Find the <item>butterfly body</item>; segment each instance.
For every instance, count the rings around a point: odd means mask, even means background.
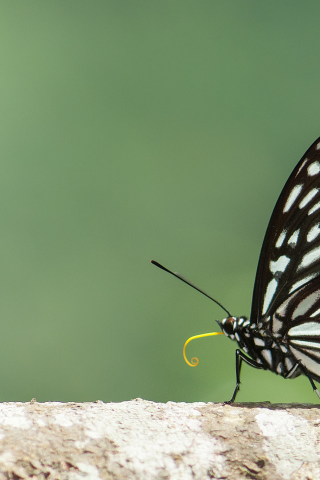
[[[290,352],[288,344],[288,337],[286,333],[280,335],[274,335],[269,327],[271,326],[266,323],[262,329],[262,325],[250,324],[250,321],[245,317],[229,317],[218,323],[223,333],[231,339],[237,342],[240,349],[250,356],[262,369],[269,370],[286,378],[296,363],[296,360]],[[298,376],[302,373],[300,368],[296,368],[289,378],[294,378]]]

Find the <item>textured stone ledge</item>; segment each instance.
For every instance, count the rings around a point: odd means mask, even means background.
[[[151,480],[168,479],[244,479],[320,479],[320,408],[315,405],[300,405],[242,404],[230,405],[197,403],[191,404],[169,402],[163,404],[137,399],[127,402],[106,404],[102,402],[88,403],[8,403],[0,404],[0,479],[70,479],[74,480],[123,479]]]

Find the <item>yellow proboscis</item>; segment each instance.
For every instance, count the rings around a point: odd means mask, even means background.
[[[188,365],[194,367],[198,365],[199,361],[197,357],[193,357],[191,360],[191,362],[189,362],[186,356],[185,352],[187,344],[192,340],[204,337],[210,336],[219,335],[223,334],[223,332],[213,332],[209,333],[193,336],[188,339],[185,343],[183,349],[183,355],[185,360]]]

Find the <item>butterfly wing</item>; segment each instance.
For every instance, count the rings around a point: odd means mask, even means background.
[[[250,319],[251,323],[268,323],[273,315],[287,302],[293,312],[299,305],[305,296],[320,291],[320,147],[320,139],[319,137],[307,151],[293,171],[285,185],[280,195],[273,212],[265,235],[257,270],[253,295],[251,315]],[[286,314],[287,323],[290,321],[290,315]],[[311,297],[308,302],[311,309]]]

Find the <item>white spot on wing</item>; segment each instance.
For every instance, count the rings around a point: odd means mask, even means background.
[[[317,161],[309,165],[308,169],[307,167],[308,174],[309,176],[313,176],[319,174],[320,172],[320,165]]]
[[[285,359],[285,365],[288,371],[290,371],[292,369],[293,365],[292,361],[287,357]]]
[[[314,312],[314,313],[309,316],[311,317],[316,317],[320,312],[320,308],[318,309]]]
[[[253,338],[255,345],[260,346],[265,346],[265,344],[264,340],[263,340],[260,338],[254,337],[254,340]]]
[[[311,215],[312,214],[320,208],[320,202],[316,203],[308,212],[308,215]]]
[[[319,376],[320,372],[320,364],[316,361],[312,359],[298,350],[291,346],[290,348],[296,359],[301,360],[306,368],[310,371]]]
[[[294,284],[292,286],[289,292],[290,294],[298,288],[306,284],[314,278],[318,276],[318,273],[313,273],[309,275],[300,280]]]
[[[281,374],[282,370],[282,363],[279,363],[276,370],[278,374]]]
[[[320,324],[315,322],[307,322],[309,323],[304,323],[291,328],[288,332],[289,337],[290,336],[315,336],[320,335]]]
[[[275,248],[280,248],[282,245],[286,237],[287,231],[285,230],[280,234],[275,246],[277,247]]]
[[[296,246],[298,239],[300,231],[300,229],[299,229],[295,231],[291,236],[288,241],[288,245],[290,245],[292,247]]]
[[[265,349],[261,351],[261,355],[262,355],[269,365],[272,365],[272,356],[270,350]]]
[[[300,210],[301,209],[305,207],[318,193],[320,191],[316,188],[313,188],[302,200],[299,205]]]
[[[320,142],[316,145],[316,149],[319,150],[320,148]]]
[[[299,315],[303,315],[307,313],[309,309],[313,307],[314,303],[320,298],[320,290],[317,290],[311,294],[301,301],[294,311],[292,317],[292,319],[296,319]]]
[[[287,312],[287,309],[291,301],[298,293],[299,292],[295,292],[282,303],[277,309],[276,313],[282,317],[285,317]]]
[[[277,272],[284,272],[290,261],[290,258],[284,255],[283,255],[279,257],[277,261],[270,261],[270,271],[275,274]]]
[[[312,342],[301,340],[297,340],[293,339],[292,341],[291,339],[291,343],[298,345],[304,346],[307,347],[313,347],[319,349],[320,349],[320,344],[316,342]]]
[[[307,241],[310,242],[314,240],[320,233],[320,224],[316,224],[318,225],[314,225],[310,230],[307,235]]]
[[[296,175],[296,178],[300,172],[308,160],[308,158],[306,158],[303,162]]]
[[[291,207],[299,195],[302,189],[303,185],[296,185],[292,190],[290,193],[283,210],[284,214],[285,213],[290,210]]]
[[[278,320],[278,319],[274,317],[273,320],[273,325],[272,329],[273,333],[275,333],[279,331],[282,327],[282,322]]]
[[[275,279],[273,279],[269,282],[264,299],[263,310],[262,314],[265,314],[273,298],[276,291],[278,285],[278,281]]]
[[[317,247],[315,248],[303,256],[300,264],[297,269],[298,270],[300,270],[302,268],[304,268],[310,265],[316,261],[319,260],[320,256],[320,247]]]
[[[308,354],[314,357],[317,357],[319,359],[318,361],[319,363],[320,358],[320,351],[316,349],[311,349],[310,347],[310,349],[303,347],[299,347],[303,349],[304,353]]]

